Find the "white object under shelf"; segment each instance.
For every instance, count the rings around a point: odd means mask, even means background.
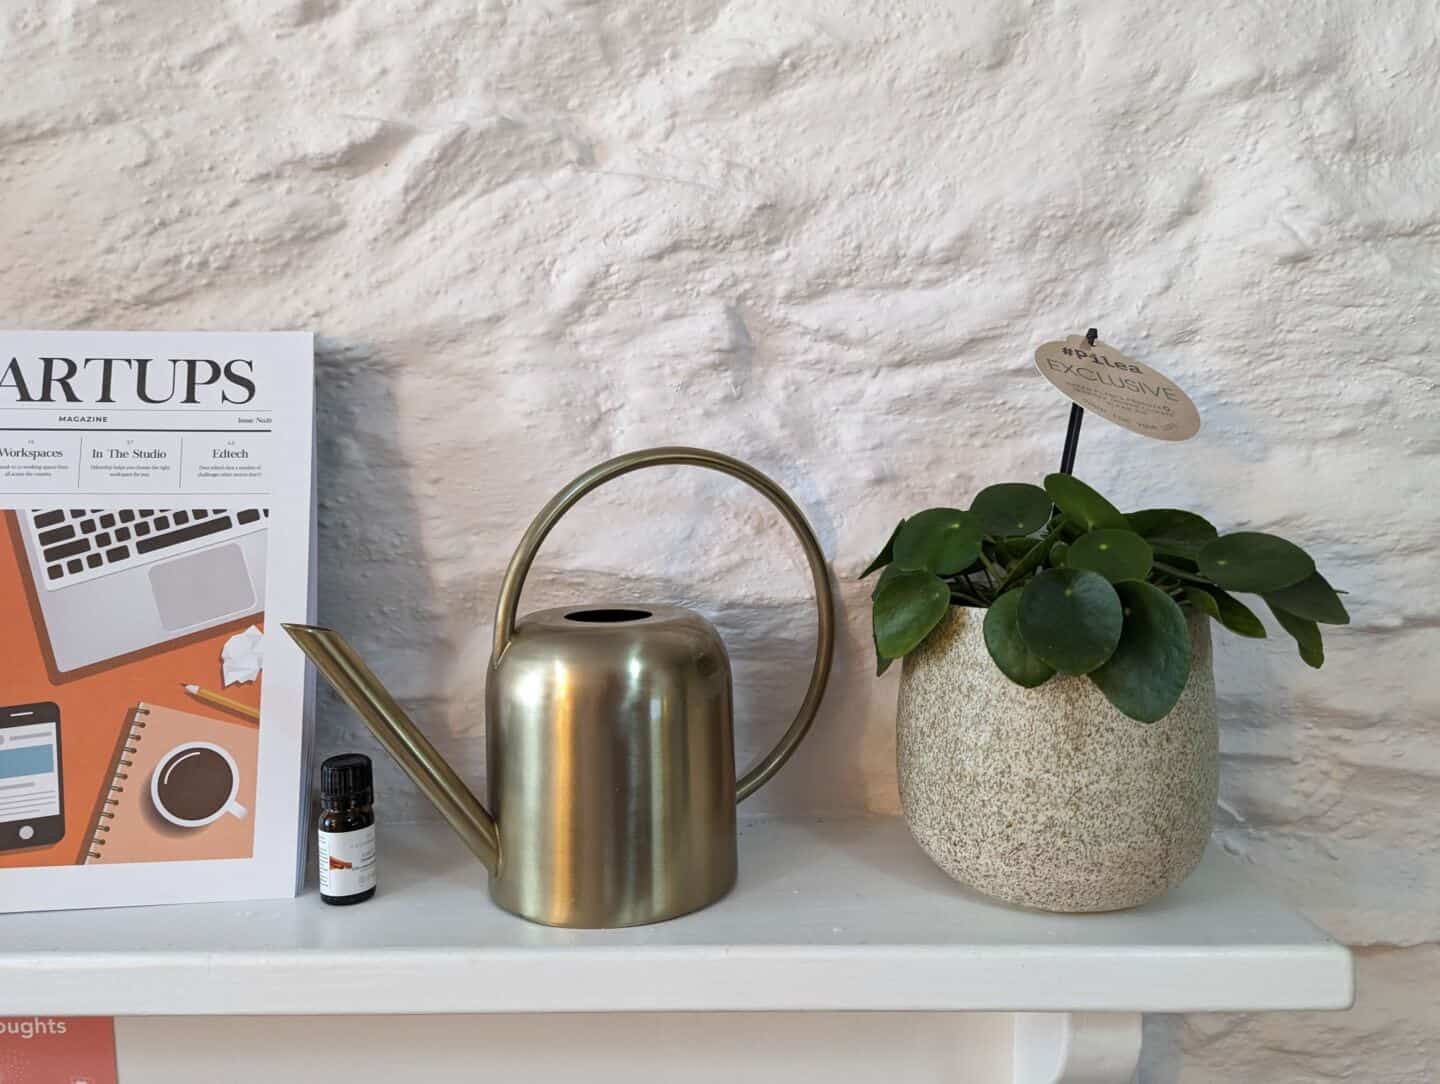
[[[1344,1008],[1353,999],[1350,953],[1251,885],[1235,863],[1213,848],[1195,874],[1169,896],[1132,912],[1063,917],[1002,906],[956,885],[930,863],[896,818],[761,820],[742,824],[739,884],[722,903],[672,922],[609,932],[547,929],[507,915],[488,902],[484,872],[443,824],[381,827],[380,893],[370,902],[347,908],[324,906],[312,889],[296,900],[7,915],[0,919],[0,1015],[312,1014],[790,1010],[998,1010],[1022,1012],[1157,1012]]]

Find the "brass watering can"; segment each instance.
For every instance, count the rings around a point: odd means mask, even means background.
[[[727,893],[737,876],[736,806],[780,770],[809,730],[828,680],[834,641],[833,604],[824,556],[801,511],[771,479],[736,459],[701,449],[668,447],[630,453],[593,467],[560,491],[530,524],[508,566],[498,597],[486,696],[489,810],[474,796],[340,635],[328,629],[286,624],[285,629],[487,867],[491,898],[501,907],[534,922],[561,927],[606,928],[658,922],[707,906]],[[519,596],[536,552],[556,523],[581,497],[606,482],[643,467],[679,464],[720,471],[748,483],[778,508],[805,548],[818,608],[817,648],[806,694],[795,718],[776,746],[735,784],[731,671],[723,641],[707,619],[678,607],[655,605],[574,606],[543,611],[515,621]]]

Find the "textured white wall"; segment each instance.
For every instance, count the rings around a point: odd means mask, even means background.
[[[437,729],[472,778],[480,778],[482,665],[498,576],[529,515],[572,473],[613,453],[668,441],[706,445],[747,458],[778,478],[807,510],[835,564],[846,614],[835,682],[815,736],[755,809],[894,809],[893,680],[871,679],[866,589],[853,580],[899,515],[935,503],[962,503],[988,481],[1039,478],[1058,458],[1066,406],[1029,366],[1037,341],[1093,325],[1189,388],[1207,423],[1194,443],[1160,447],[1093,420],[1082,441],[1078,472],[1130,506],[1173,503],[1302,541],[1349,596],[1355,624],[1330,638],[1325,670],[1304,669],[1287,643],[1219,643],[1224,732],[1222,839],[1264,877],[1361,952],[1360,1008],[1350,1015],[1155,1021],[1146,1074],[1155,1081],[1430,1080],[1440,1074],[1435,942],[1440,939],[1435,537],[1440,528],[1435,350],[1440,193],[1436,7],[1431,0],[1220,2],[841,0],[414,0],[8,0],[0,9],[0,297],[8,325],[46,327],[315,329],[321,336],[322,606]],[[685,602],[713,616],[730,642],[743,690],[742,746],[756,752],[797,703],[810,644],[803,563],[767,506],[722,479],[662,472],[625,479],[577,511],[547,546],[526,607],[604,597]],[[323,723],[326,747],[367,744],[332,701]],[[386,777],[390,815],[420,809],[393,773]]]

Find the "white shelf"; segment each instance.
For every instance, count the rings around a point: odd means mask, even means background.
[[[1350,953],[1250,885],[1234,862],[1212,849],[1197,873],[1169,896],[1136,911],[1090,916],[1054,916],[995,904],[953,883],[929,863],[897,819],[760,820],[742,825],[740,884],[721,904],[672,922],[617,931],[566,931],[535,926],[500,912],[487,900],[484,869],[467,857],[444,824],[381,830],[380,894],[350,909],[328,907],[311,891],[297,900],[10,915],[0,918],[0,1015],[276,1014],[578,1012],[685,1010],[954,1010],[1154,1012],[1344,1008],[1353,997]]]

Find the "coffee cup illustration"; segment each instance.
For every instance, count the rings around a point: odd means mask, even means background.
[[[212,823],[227,814],[243,820],[248,816],[248,809],[235,800],[239,789],[239,770],[234,758],[227,750],[213,743],[197,741],[177,746],[166,753],[151,776],[151,798],[156,811],[168,822],[182,828],[199,828]]]

